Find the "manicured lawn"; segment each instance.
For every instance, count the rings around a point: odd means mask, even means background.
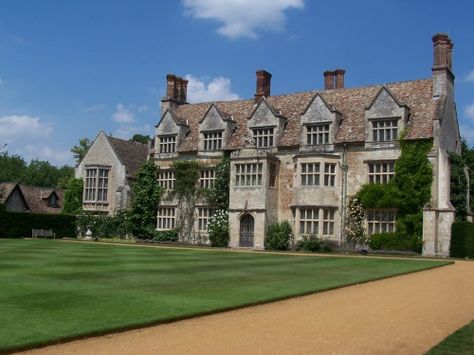
[[[437,266],[445,264],[441,261],[397,260],[387,259],[322,257],[309,257],[255,253],[236,253],[209,251],[152,248],[78,243],[42,240],[0,240],[0,350],[36,345],[78,336],[144,325],[303,294]]]
[[[426,355],[470,355],[474,354],[474,320],[472,322],[452,334],[435,347],[430,350]]]

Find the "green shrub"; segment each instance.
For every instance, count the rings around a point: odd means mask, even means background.
[[[7,238],[16,238],[31,237],[32,233],[32,229],[51,229],[55,234],[56,238],[68,237],[73,238],[76,236],[75,216],[71,215],[42,214],[22,212],[10,212],[6,211],[0,207],[0,237]]]
[[[153,236],[153,240],[159,242],[177,242],[178,240],[178,232],[175,228],[170,230],[156,231],[157,230],[154,231]]]
[[[463,258],[467,257],[470,258],[474,258],[474,224],[470,222],[464,221],[459,222],[453,222],[451,232],[450,255],[452,257]]]
[[[414,251],[414,238],[409,237],[401,233],[394,232],[396,233],[380,233],[371,235],[369,241],[369,247],[374,250],[389,250],[410,251]]]
[[[296,245],[296,250],[304,251],[309,252],[317,252],[321,251],[322,247],[322,243],[320,239],[315,235],[311,234],[312,235],[303,235],[301,240],[298,241]]]
[[[227,210],[217,210],[213,215],[208,224],[209,239],[211,246],[216,247],[227,247],[229,242],[228,214]]]
[[[292,230],[291,225],[286,221],[280,222],[282,223],[276,222],[271,224],[268,229],[265,240],[265,249],[272,250],[287,250],[290,248],[290,244],[292,239]]]

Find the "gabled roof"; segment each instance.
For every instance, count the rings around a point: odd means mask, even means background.
[[[0,203],[4,204],[17,185],[16,183],[11,183],[5,182],[7,183],[0,183]]]
[[[202,123],[204,121],[208,114],[210,110],[214,107],[217,111],[221,118],[225,121],[233,121],[231,115],[224,112],[213,102],[211,103],[210,103],[208,108],[203,116],[199,122],[200,123]]]
[[[125,166],[127,176],[135,177],[142,163],[147,160],[148,150],[148,146],[144,144],[132,141],[125,140],[109,136],[106,136],[107,139],[115,153],[120,162]]]
[[[56,188],[39,187],[13,183],[0,183],[0,187],[4,189],[4,194],[0,201],[1,203],[5,203],[16,188],[18,189],[27,207],[29,212],[38,213],[47,213],[56,214],[60,213],[63,207],[65,190]],[[48,206],[48,199],[54,193],[58,199],[58,207],[52,207]]]
[[[373,85],[364,87],[329,90],[313,91],[276,96],[265,97],[266,102],[277,112],[287,119],[287,125],[279,140],[279,147],[300,146],[301,129],[301,114],[318,93],[328,105],[342,114],[342,122],[336,131],[335,143],[365,141],[366,130],[365,119],[366,109],[372,102],[383,87],[383,85]],[[426,79],[393,83],[385,85],[401,105],[406,105],[410,110],[411,115],[406,138],[413,139],[433,138],[432,124],[442,100],[432,100],[432,79]],[[257,105],[253,99],[247,100],[225,101],[214,102],[219,109],[231,115],[236,124],[236,129],[224,149],[238,149],[245,145],[244,138],[247,133],[247,118],[251,116]],[[173,111],[178,120],[189,123],[189,133],[178,148],[179,152],[198,151],[199,127],[199,121],[212,103],[206,103],[186,104],[180,105]]]
[[[301,116],[302,115],[306,114],[308,110],[316,99],[318,97],[320,98],[325,105],[332,113],[337,112],[333,106],[328,105],[328,104],[324,98],[320,93],[316,93],[313,97],[309,102],[305,109],[301,112]]]
[[[366,108],[368,110],[370,110],[381,94],[381,93],[385,92],[389,93],[388,94],[396,104],[400,107],[406,107],[408,106],[404,104],[399,102],[399,101],[394,95],[389,88],[385,85],[383,85],[375,96],[373,100],[371,102]]]

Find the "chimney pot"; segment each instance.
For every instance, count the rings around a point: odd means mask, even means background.
[[[335,73],[336,72],[327,70],[323,73],[324,77],[324,89],[327,90],[333,90],[335,87],[335,81],[334,79]]]
[[[178,103],[185,103],[187,99],[187,89],[188,81],[177,76],[173,74],[169,74],[166,76],[167,84],[167,97],[174,101]]]
[[[451,56],[453,45],[452,41],[446,33],[437,33],[432,37],[433,45],[433,69],[451,69],[452,65],[452,60]]]
[[[266,97],[270,96],[271,83],[271,79],[272,75],[268,72],[264,70],[258,70],[256,73],[256,88],[255,101],[258,102],[262,97]]]
[[[336,89],[340,89],[344,88],[344,80],[345,70],[343,69],[337,69],[334,71],[335,75],[335,87]]]

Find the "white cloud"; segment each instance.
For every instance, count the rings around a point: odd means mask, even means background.
[[[52,124],[41,122],[41,118],[24,115],[23,116],[17,115],[13,115],[9,116],[0,117],[0,138],[4,142],[9,143],[18,139],[23,140],[33,137],[41,137],[46,138],[52,133]]]
[[[85,108],[84,111],[84,112],[88,113],[93,112],[99,112],[105,109],[106,107],[106,105],[102,104],[95,104]]]
[[[145,112],[149,110],[149,107],[146,105],[139,105],[137,109],[138,113],[142,113]]]
[[[116,108],[116,112],[112,115],[112,118],[115,122],[120,123],[132,123],[135,121],[135,117],[130,108],[125,106],[125,105],[119,103]]]
[[[467,140],[470,146],[474,146],[474,127],[473,127],[466,125],[460,125],[460,133],[463,138]]]
[[[113,136],[116,137],[124,139],[129,139],[135,134],[152,135],[153,131],[151,126],[147,124],[142,124],[144,125],[123,125],[121,126],[113,132]]]
[[[276,32],[281,31],[285,28],[286,16],[284,11],[292,8],[301,10],[304,6],[304,0],[197,0],[183,0],[182,2],[185,8],[185,13],[197,19],[205,19],[216,20],[222,24],[217,30],[220,34],[232,39],[240,37],[258,38],[262,31],[267,31]]]
[[[62,150],[54,148],[49,146],[35,145],[26,145],[24,149],[25,149],[24,155],[27,160],[35,159],[44,160],[48,161],[55,165],[73,164],[73,158],[72,153],[68,150]]]
[[[469,72],[468,74],[465,79],[465,80],[470,82],[474,82],[474,70],[471,70],[470,74]]]
[[[206,84],[205,82],[191,75],[187,75],[185,77],[188,81],[188,91],[187,95],[188,101],[192,103],[199,102],[219,101],[230,100],[235,100],[239,99],[239,96],[231,91],[231,84],[230,79],[222,77],[218,77],[214,78]]]
[[[469,118],[474,120],[474,103],[469,105],[465,108],[465,115]]]

